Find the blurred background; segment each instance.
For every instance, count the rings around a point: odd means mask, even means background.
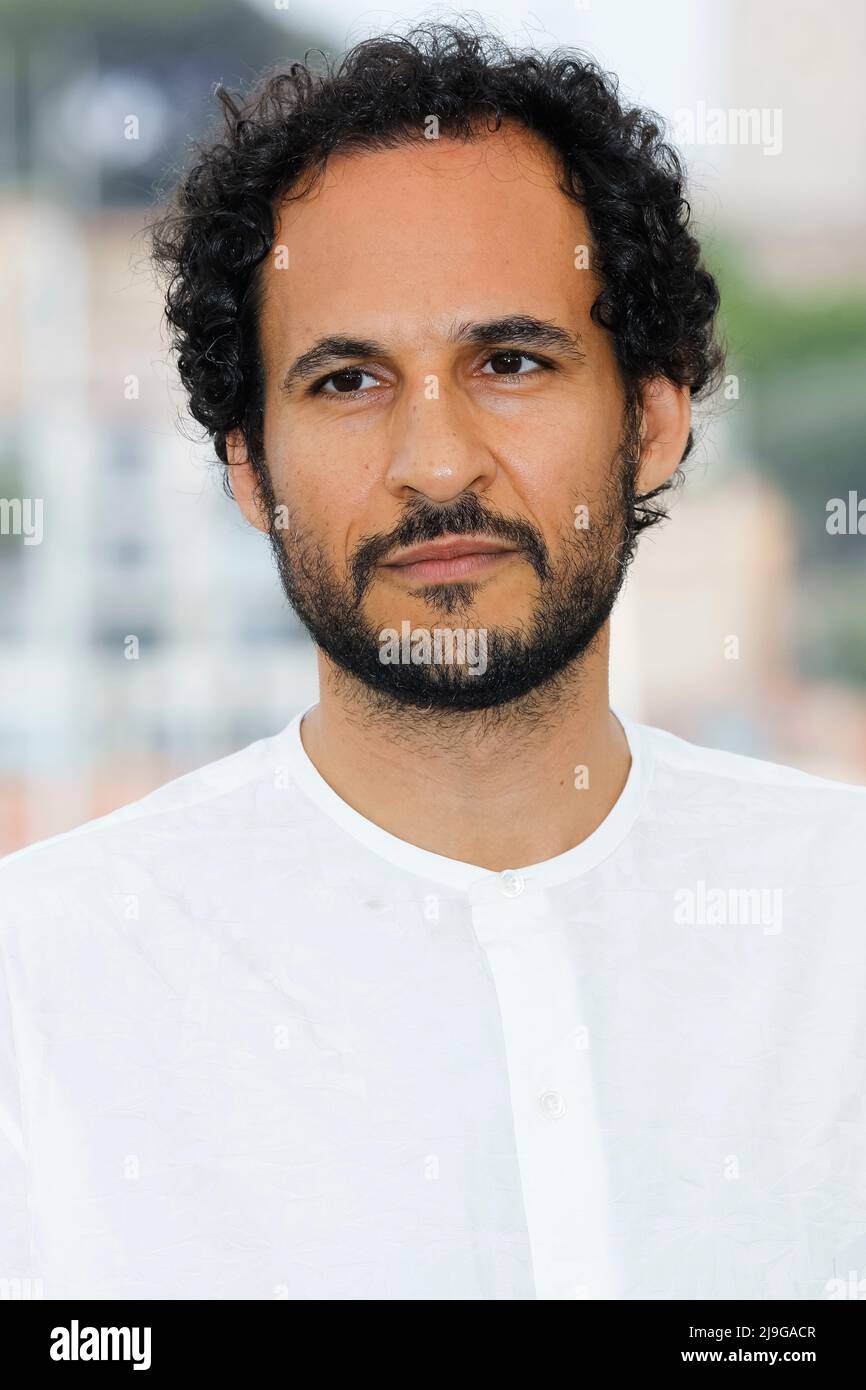
[[[213,115],[213,84],[245,87],[261,68],[318,46],[331,54],[418,17],[455,19],[461,10],[425,5],[356,12],[332,0],[0,0],[0,854],[68,828],[142,795],[168,779],[278,729],[317,697],[312,646],[285,605],[264,539],[249,530],[223,492],[216,460],[184,416],[161,324],[162,308],[142,233],[160,195]],[[625,96],[661,113],[690,166],[693,212],[722,291],[729,378],[699,427],[700,439],[668,524],[644,537],[613,627],[613,701],[626,712],[699,742],[784,762],[843,780],[866,783],[866,500],[860,534],[857,506],[866,496],[866,280],[863,249],[866,226],[866,9],[861,0],[574,0],[523,7],[506,1],[463,11],[517,44],[582,47],[619,75]]]

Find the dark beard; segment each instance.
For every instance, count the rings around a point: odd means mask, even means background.
[[[299,526],[284,503],[280,510],[289,516],[288,525],[278,525],[278,503],[267,470],[260,469],[260,501],[270,519],[270,544],[287,599],[319,648],[345,673],[363,683],[377,698],[377,705],[444,711],[477,711],[501,706],[551,684],[579,661],[608,619],[624,580],[640,527],[636,513],[637,438],[632,424],[616,454],[605,494],[596,500],[574,499],[589,506],[589,527],[581,530],[567,523],[561,531],[561,556],[554,567],[542,535],[525,521],[505,518],[489,511],[475,493],[465,493],[448,506],[413,500],[393,534],[362,539],[355,551],[347,580],[341,582],[311,536]],[[380,560],[398,548],[432,541],[446,535],[472,534],[508,540],[535,570],[540,589],[530,621],[522,628],[486,627],[488,662],[484,672],[471,672],[464,664],[382,664],[380,631],[365,619],[361,606]],[[477,582],[421,586],[414,592],[452,626],[479,627],[470,621]]]

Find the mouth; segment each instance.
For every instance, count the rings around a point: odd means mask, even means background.
[[[460,538],[455,537],[405,549],[381,565],[397,578],[417,583],[454,582],[490,573],[518,553],[515,547],[499,541],[468,537]]]

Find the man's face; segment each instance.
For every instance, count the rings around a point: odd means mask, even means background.
[[[274,546],[287,595],[319,645],[332,660],[386,698],[417,705],[470,709],[502,704],[552,679],[586,649],[608,617],[631,549],[630,506],[636,448],[609,335],[589,318],[600,285],[586,263],[590,237],[583,213],[560,192],[548,148],[517,126],[507,126],[470,144],[444,139],[331,158],[322,183],[281,211],[274,252],[264,268],[260,337],[265,377],[265,491]],[[412,557],[421,544],[439,551],[470,539],[487,547],[482,554]],[[354,341],[330,346],[293,372],[299,358],[334,337]],[[455,638],[432,641],[445,628]]]

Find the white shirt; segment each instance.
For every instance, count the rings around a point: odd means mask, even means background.
[[[173,782],[125,809],[7,858],[0,867],[3,976],[0,1034],[0,1279],[26,1281],[44,1297],[430,1300],[616,1298],[824,1298],[854,1270],[866,1275],[866,791],[701,747],[621,717],[633,756],[627,784],[608,817],[583,844],[540,864],[498,874],[412,846],[361,817],[326,784],[302,748],[299,714],[282,732]]]

